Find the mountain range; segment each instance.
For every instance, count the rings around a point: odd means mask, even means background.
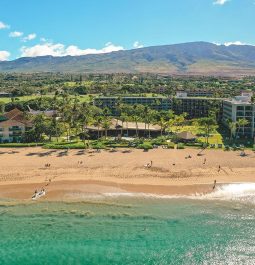
[[[6,61],[0,62],[0,72],[22,72],[26,73],[37,72],[58,72],[81,73],[153,73],[169,75],[195,75],[232,76],[255,75],[255,46],[245,45],[232,45],[228,46],[215,44],[206,42],[192,42],[188,43],[148,47],[130,50],[126,50],[102,54],[56,57],[51,56],[29,57],[25,57],[10,61]]]

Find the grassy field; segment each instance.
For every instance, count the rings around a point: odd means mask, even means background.
[[[14,101],[27,101],[35,99],[40,97],[40,95],[32,95],[28,96],[16,97],[15,96]],[[12,102],[12,98],[0,98],[0,102],[4,102],[5,104],[10,103]],[[47,95],[47,97],[51,97],[51,95]]]
[[[22,101],[22,102],[31,100],[40,98],[42,96],[40,95],[32,95],[28,96],[24,96],[18,97],[13,98],[14,102],[17,102]],[[88,102],[90,100],[91,96],[92,98],[98,95],[99,94],[94,94],[92,95],[79,95],[78,97],[81,103],[82,102]],[[12,98],[0,98],[0,102],[7,104],[12,102]],[[51,97],[51,98],[55,96],[52,94],[46,94],[48,95],[43,95],[42,98],[47,98]]]
[[[203,134],[203,131],[196,126],[192,125],[188,126],[179,127],[173,127],[171,128],[173,132],[177,133],[178,132],[188,131],[195,135],[198,135]],[[208,140],[209,142],[209,144],[215,144],[215,145],[219,144],[223,144],[223,137],[216,129],[210,136]],[[198,137],[198,140],[202,142],[206,142],[206,141],[205,137]]]

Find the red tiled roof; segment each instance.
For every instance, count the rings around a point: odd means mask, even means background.
[[[8,120],[12,120],[20,122],[26,125],[31,125],[31,122],[27,119],[25,117],[24,112],[20,111],[20,110],[16,108],[4,114],[4,118],[5,116]]]

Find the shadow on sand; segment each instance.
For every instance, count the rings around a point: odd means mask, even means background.
[[[42,152],[33,152],[35,153],[31,152],[25,155],[28,156],[34,156],[43,157],[53,155],[51,154],[58,152],[55,150],[50,150],[52,151]]]

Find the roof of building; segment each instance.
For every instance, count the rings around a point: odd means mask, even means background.
[[[246,98],[248,97],[243,97],[243,98],[241,96],[235,97],[231,99],[227,99],[222,102],[227,102],[232,104],[235,105],[250,105],[252,104],[250,100],[251,99]]]
[[[4,114],[3,117],[4,117],[8,120],[12,120],[17,121],[24,124],[30,126],[28,125],[32,125],[32,123],[25,117],[24,112],[23,112],[16,108],[14,108],[14,109]]]
[[[177,136],[179,139],[188,140],[193,140],[197,138],[197,137],[190,132],[186,131],[180,133],[178,133]]]
[[[216,101],[223,101],[226,99],[224,98],[209,97],[203,96],[196,96],[198,97],[190,96],[176,96],[172,98],[180,100],[179,99],[181,100],[184,99],[190,100],[188,99],[193,100],[201,100]]]
[[[43,114],[49,117],[53,117],[52,116],[56,115],[56,111],[54,110],[42,110],[44,111],[39,110],[35,110],[31,109],[28,105],[29,112],[30,114],[35,115]]]
[[[13,93],[4,92],[0,92],[0,95],[11,95]]]
[[[140,95],[135,96],[129,95],[131,96],[125,96],[121,95],[123,96],[98,96],[93,99],[99,100],[102,99],[119,99],[117,98],[122,99],[166,99],[168,98],[162,95],[148,96],[138,96]]]

